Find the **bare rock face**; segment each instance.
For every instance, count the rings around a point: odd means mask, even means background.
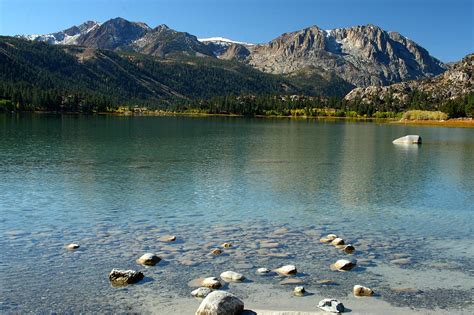
[[[213,291],[212,293],[208,294],[204,300],[201,303],[198,309],[195,314],[198,315],[237,315],[242,313],[244,309],[244,303],[239,298],[232,294],[224,291]]]
[[[80,36],[77,40],[77,44],[89,47],[104,49],[124,49],[134,41],[145,35],[150,29],[148,25],[138,22],[131,22],[121,18],[116,18],[107,21],[85,34]]]
[[[144,277],[143,273],[138,271],[132,270],[125,270],[113,269],[109,274],[109,279],[113,285],[119,286],[123,286],[136,283],[142,280]]]
[[[406,80],[418,79],[435,76],[445,71],[446,66],[438,60],[430,56],[426,50],[398,33],[389,33],[374,25],[366,25],[347,28],[329,30],[323,30],[316,26],[309,27],[295,32],[286,33],[266,44],[255,46],[246,60],[251,65],[265,72],[280,74],[288,74],[309,67],[317,67],[335,74],[348,82],[361,87],[373,85],[385,85]]]
[[[474,54],[470,54],[452,66],[444,73],[432,78],[398,83],[387,86],[372,86],[355,88],[345,96],[345,100],[351,102],[360,102],[364,104],[372,104],[376,102],[384,103],[389,101],[402,107],[408,104],[410,99],[410,95],[416,92],[425,94],[428,101],[435,103],[439,103],[446,100],[455,99],[474,92],[474,78],[473,74],[474,64]]]

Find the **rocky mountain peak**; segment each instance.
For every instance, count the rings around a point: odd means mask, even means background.
[[[131,22],[119,17],[107,21],[98,27],[87,33],[77,39],[77,44],[95,48],[110,49],[121,49],[145,35],[151,28],[144,23],[138,22]]]
[[[384,85],[400,81],[430,77],[442,73],[447,68],[440,61],[430,56],[428,52],[414,42],[400,35],[390,33],[374,25],[369,24],[345,28],[341,28],[325,31],[315,25],[295,32],[283,34],[265,45],[259,45],[252,50],[246,62],[263,71],[278,74],[290,74],[309,67],[316,67],[334,73],[349,82],[357,86]]]

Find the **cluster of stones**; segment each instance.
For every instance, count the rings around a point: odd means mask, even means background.
[[[320,242],[324,243],[328,243],[348,254],[351,254],[355,252],[355,247],[351,244],[346,244],[346,242],[341,238],[334,234],[328,234],[327,236],[320,238]]]
[[[244,310],[244,305],[243,301],[234,295],[225,291],[219,290],[222,286],[221,280],[225,282],[241,282],[246,279],[244,275],[234,271],[229,270],[221,273],[220,278],[212,277],[192,280],[188,285],[198,287],[190,293],[193,297],[203,299],[196,313],[198,315],[239,314]],[[144,279],[144,275],[141,271],[113,269],[109,274],[109,279],[113,286],[124,286],[136,283]],[[296,275],[298,271],[295,265],[285,265],[273,270],[263,267],[256,270],[257,274],[263,275],[273,273],[290,278],[281,281],[280,284],[299,284],[303,283],[301,279],[290,277]],[[350,244],[346,244],[344,239],[338,237],[334,234],[330,234],[320,239],[324,243],[329,243],[335,247],[349,254],[353,253],[356,249]],[[340,301],[333,299],[325,299],[319,302],[318,307],[325,311],[337,313],[344,312],[344,306]],[[142,266],[156,266],[162,259],[153,253],[145,253],[135,261]],[[356,266],[356,260],[351,260],[341,259],[330,265],[331,270],[344,271],[348,271],[352,269]],[[372,296],[375,292],[371,289],[360,285],[353,286],[353,295],[359,297]],[[294,288],[293,292],[294,296],[302,297],[308,293],[303,285],[299,285]],[[163,242],[172,242],[176,240],[176,236],[170,235],[159,237],[159,240]],[[73,243],[66,246],[67,250],[74,251],[81,247],[77,244]],[[211,254],[217,255],[222,253],[221,248],[216,248],[211,251]],[[224,243],[220,246],[225,249],[234,246],[230,243]]]

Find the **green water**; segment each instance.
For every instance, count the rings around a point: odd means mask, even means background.
[[[246,271],[264,265],[275,266],[288,262],[303,266],[308,284],[320,277],[347,279],[347,275],[332,274],[324,269],[335,257],[325,257],[329,250],[319,245],[319,237],[330,232],[338,233],[363,250],[356,253],[353,258],[371,258],[371,263],[352,276],[385,289],[393,286],[380,267],[390,266],[390,255],[401,252],[411,256],[412,264],[401,267],[409,271],[426,268],[426,259],[451,265],[451,272],[460,272],[466,285],[451,288],[458,300],[440,301],[433,293],[420,298],[421,307],[456,307],[472,298],[474,259],[472,244],[474,201],[474,130],[337,121],[224,118],[70,116],[42,115],[0,115],[0,312],[22,312],[140,311],[133,300],[150,288],[163,299],[190,296],[185,283],[204,272],[217,275],[223,266]],[[147,269],[148,282],[123,290],[110,287],[106,275],[113,267],[141,269],[133,261],[146,250],[168,255],[161,268]],[[280,239],[278,249],[262,249],[257,240],[273,238],[272,231],[282,227],[288,229],[288,236]],[[209,250],[228,240],[241,244],[227,254],[217,258],[206,256]],[[424,140],[422,145],[398,146],[391,140],[407,134],[420,134]],[[179,242],[164,246],[155,239],[161,234],[176,234]],[[401,300],[387,292],[380,297],[394,304],[413,306],[408,299]],[[65,252],[63,246],[71,242],[81,243],[81,250],[75,253]],[[157,293],[167,281],[179,284],[161,295]],[[335,296],[342,295],[343,286],[327,289]],[[283,258],[264,255],[265,251],[286,254]],[[181,263],[183,257],[195,261],[192,268]],[[425,292],[436,288],[427,282]],[[119,306],[113,301],[119,296],[123,303]]]

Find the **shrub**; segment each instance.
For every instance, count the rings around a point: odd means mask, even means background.
[[[440,111],[431,111],[415,110],[411,110],[406,112],[405,112],[402,117],[403,119],[412,120],[445,120],[449,117],[448,116],[447,114]]]

